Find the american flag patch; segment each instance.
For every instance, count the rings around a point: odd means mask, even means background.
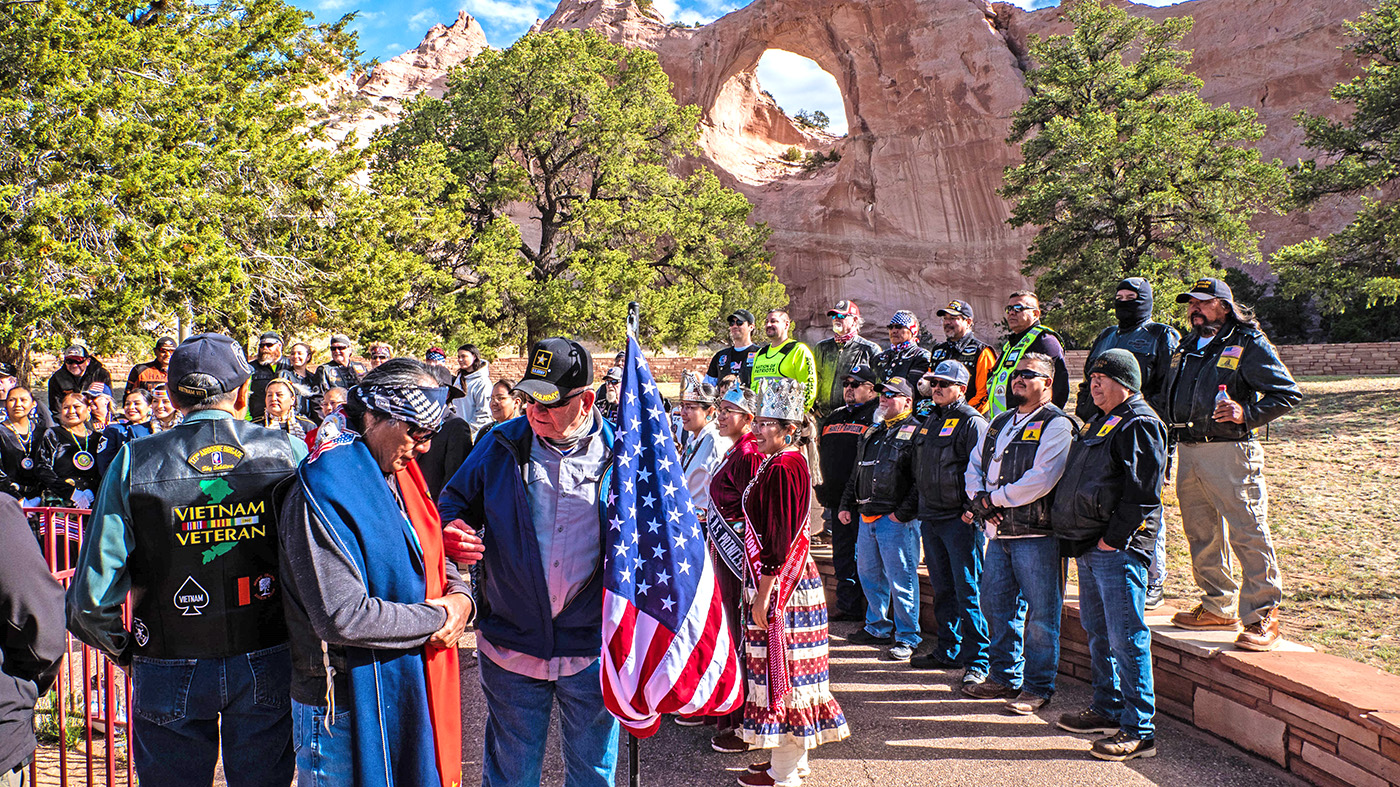
[[[1222,357],[1234,358],[1239,359],[1242,355],[1243,347],[1238,345],[1234,345],[1225,348],[1222,352]]]

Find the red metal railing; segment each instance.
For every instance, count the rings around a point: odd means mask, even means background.
[[[52,707],[36,709],[36,717],[52,714],[59,739],[55,746],[41,744],[30,767],[30,783],[39,787],[79,785],[136,785],[131,755],[129,713],[132,690],[129,675],[104,655],[67,634],[67,652],[54,690]],[[24,509],[39,539],[53,576],[65,589],[71,584],[89,511],[82,509],[42,507]],[[81,750],[69,751],[69,726],[81,725]],[[130,626],[130,604],[123,611]],[[70,721],[70,714],[82,720]]]

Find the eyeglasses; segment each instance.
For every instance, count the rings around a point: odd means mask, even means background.
[[[371,360],[382,361],[387,361],[390,356],[381,354],[375,354],[370,356]]]
[[[1024,380],[1029,380],[1037,378],[1050,379],[1051,376],[1042,372],[1032,369],[1025,368],[1015,370],[1011,375],[1012,378]]]
[[[901,397],[906,395],[895,391],[888,390],[881,392],[881,396],[887,399],[891,399]]]
[[[842,383],[843,388],[859,388],[865,385],[872,384],[866,381],[855,381],[847,380]]]
[[[332,345],[329,349],[333,352],[344,352],[349,350],[349,347],[345,346],[338,346]]]
[[[408,436],[414,440],[415,447],[420,446],[430,441],[436,435],[437,430],[431,429],[424,427],[417,427],[406,424]]]
[[[830,315],[831,319],[836,320],[844,320],[850,317],[852,315],[848,313],[836,313]]]
[[[588,389],[585,388],[563,397],[556,401],[551,403],[544,403],[532,398],[530,399],[530,403],[541,408],[548,410],[557,409],[566,406],[569,402],[585,393]]]
[[[1026,304],[1014,304],[1006,307],[1004,311],[1008,314],[1012,314],[1027,311],[1035,310],[1039,307],[1024,305]]]
[[[727,322],[729,326],[741,326],[747,324],[747,322],[741,319],[735,318],[729,318]]]

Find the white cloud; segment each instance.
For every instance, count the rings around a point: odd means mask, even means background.
[[[653,6],[657,12],[661,14],[663,18],[669,21],[676,21],[680,12],[678,0],[653,0]]]
[[[461,7],[484,24],[491,22],[515,27],[532,25],[541,15],[534,2],[511,2],[507,0],[466,0]]]
[[[438,16],[438,12],[434,9],[430,7],[421,10],[408,18],[407,23],[410,30],[426,29]]]
[[[760,60],[757,71],[761,87],[771,93],[779,105],[791,116],[800,110],[824,112],[830,119],[829,132],[839,135],[847,133],[847,122],[843,99],[834,77],[820,68],[814,61],[786,51],[773,49],[764,53]]]
[[[317,11],[328,12],[333,12],[343,10],[352,4],[353,0],[320,0],[316,5]]]

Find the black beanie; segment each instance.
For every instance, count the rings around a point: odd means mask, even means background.
[[[1115,314],[1120,330],[1126,331],[1137,327],[1150,320],[1153,312],[1154,300],[1152,288],[1148,280],[1140,277],[1129,277],[1120,281],[1115,291],[1130,290],[1137,294],[1137,299],[1130,301],[1114,301]]]
[[[1120,348],[1114,348],[1106,351],[1097,357],[1089,370],[1090,374],[1102,374],[1119,383],[1134,393],[1140,392],[1141,386],[1141,373],[1137,358],[1130,352]]]

